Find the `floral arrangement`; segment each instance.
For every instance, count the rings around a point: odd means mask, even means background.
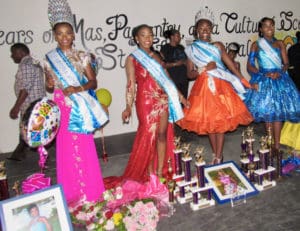
[[[75,225],[84,227],[88,230],[102,231],[103,230],[116,230],[121,231],[126,230],[130,231],[137,230],[149,231],[156,230],[156,227],[159,220],[159,212],[155,204],[155,200],[150,198],[142,199],[137,199],[124,203],[120,203],[117,201],[122,201],[122,188],[115,188],[117,189],[105,191],[103,195],[104,200],[100,202],[90,203],[82,201],[75,206],[69,207],[72,223]]]

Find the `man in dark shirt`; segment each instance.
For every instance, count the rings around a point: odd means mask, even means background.
[[[299,91],[300,89],[300,31],[296,32],[297,43],[296,43],[293,45],[288,49],[289,67],[288,72],[290,76],[293,80]]]

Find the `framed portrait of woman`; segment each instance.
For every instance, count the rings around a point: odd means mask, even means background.
[[[67,205],[63,195],[61,185],[55,185],[50,187],[27,194],[11,198],[0,202],[0,214],[2,231],[12,231],[10,230],[19,231],[41,230],[50,231],[72,231],[73,229],[70,218]]]

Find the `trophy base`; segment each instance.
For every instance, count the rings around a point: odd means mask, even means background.
[[[215,206],[215,200],[212,199],[210,200],[203,198],[197,201],[199,202],[196,204],[192,202],[191,204],[190,202],[190,206],[193,211],[195,211],[206,208],[210,207]]]
[[[192,193],[188,192],[187,192],[184,197],[177,196],[177,198],[176,198],[179,204],[183,204],[191,202],[193,200]]]
[[[184,174],[176,175],[175,173],[172,178],[174,178],[172,179],[176,181],[177,182],[185,180],[184,179]]]
[[[265,180],[264,180],[262,184],[254,184],[254,186],[258,189],[256,190],[262,191],[276,186],[276,181],[272,180],[273,181]]]
[[[267,169],[259,169],[254,172],[258,177],[258,178],[262,178],[261,181],[263,182],[256,183],[255,186],[259,191],[263,191],[263,190],[271,188],[275,186],[276,186],[276,181],[272,180],[263,179],[263,176],[267,174],[272,174],[276,169],[274,167],[270,166],[269,165]]]
[[[240,159],[240,162],[243,164],[249,164],[250,162],[249,158],[248,157],[246,158]],[[253,162],[258,162],[260,160],[258,156],[255,156],[253,160]]]

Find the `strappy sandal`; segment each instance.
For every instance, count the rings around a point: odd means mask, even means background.
[[[160,182],[164,184],[166,182],[166,178],[163,176],[162,171],[157,171],[156,174]]]
[[[223,156],[222,154],[221,158],[216,157],[216,156],[213,152],[213,158],[210,164],[211,165],[216,165],[222,163],[223,163]]]

